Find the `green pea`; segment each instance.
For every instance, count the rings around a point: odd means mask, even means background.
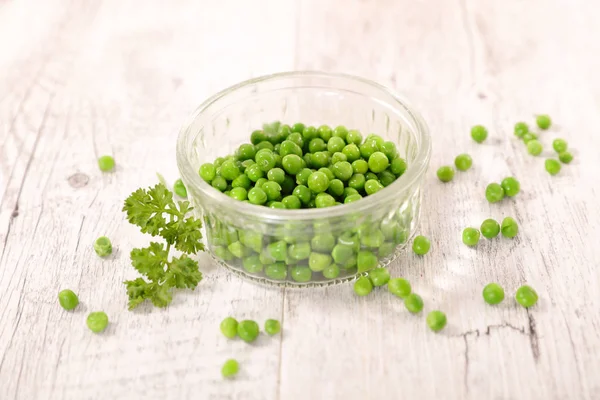
[[[302,133],[303,138],[305,143],[307,143],[311,140],[318,137],[318,132],[316,128],[312,126],[307,126],[309,127],[305,127],[304,131]]]
[[[237,320],[232,317],[227,317],[222,321],[220,325],[220,329],[223,335],[228,338],[231,339],[235,338],[237,335],[237,330],[238,324]]]
[[[226,248],[221,246],[213,246],[212,249],[213,253],[219,258],[225,261],[229,261],[233,259],[234,257],[232,253]]]
[[[475,125],[471,130],[471,136],[477,143],[481,143],[487,139],[488,133],[486,128],[480,125]]]
[[[386,268],[380,267],[369,271],[368,276],[372,283],[374,287],[378,287],[389,283],[390,277],[389,271]]]
[[[327,145],[323,139],[319,138],[315,138],[310,141],[309,146],[309,152],[314,153],[323,151],[327,149]]]
[[[402,278],[391,278],[388,283],[388,291],[392,294],[400,298],[404,298],[411,294],[412,289],[410,283],[406,279]]]
[[[299,185],[295,187],[292,194],[301,200],[302,204],[306,205],[310,202],[312,194],[311,193],[310,189],[304,185]]]
[[[242,258],[251,254],[252,250],[243,245],[239,240],[228,245],[228,249],[234,256],[238,258]]]
[[[515,136],[519,138],[523,138],[523,136],[529,132],[529,129],[528,125],[524,122],[519,122],[515,124],[514,131]]]
[[[202,179],[206,182],[210,183],[215,178],[216,174],[216,169],[214,165],[210,163],[206,163],[202,164],[199,170],[199,174]]]
[[[267,174],[268,181],[272,181],[277,183],[280,185],[282,184],[285,178],[285,172],[283,169],[279,168],[274,168],[270,170],[269,170]]]
[[[513,197],[519,193],[520,191],[520,184],[518,180],[517,180],[513,177],[506,177],[501,183],[501,185],[504,191],[504,194],[509,197]]]
[[[268,250],[270,255],[277,261],[284,261],[286,260],[287,250],[287,243],[284,241],[277,241],[268,245]]]
[[[371,281],[368,277],[364,277],[364,276],[357,279],[354,284],[354,292],[359,296],[365,296],[372,292],[373,286]]]
[[[310,175],[308,182],[308,186],[313,192],[318,193],[324,192],[328,187],[329,183],[329,179],[327,177],[323,172],[317,171]]]
[[[485,302],[492,305],[498,304],[503,301],[505,295],[504,290],[501,286],[496,283],[490,283],[484,287],[482,294]]]
[[[531,132],[524,134],[523,138],[524,143],[528,143],[529,141],[538,139],[538,136],[535,134]]]
[[[414,237],[412,249],[418,255],[423,255],[427,254],[430,249],[430,243],[429,239],[424,236],[421,235]]]
[[[368,171],[368,162],[363,159],[359,159],[352,162],[353,172],[356,174],[366,174]]]
[[[300,133],[300,134],[304,131],[305,127],[306,126],[302,123],[298,122],[293,125],[291,129],[293,133]]]
[[[362,246],[370,248],[376,248],[380,247],[383,243],[385,239],[384,234],[379,230],[372,231],[361,233],[360,238],[360,242]]]
[[[301,147],[295,143],[289,140],[286,140],[281,143],[279,151],[280,156],[283,157],[290,154],[294,154],[300,157],[304,154],[303,153]]]
[[[293,280],[300,283],[304,283],[310,281],[312,277],[312,272],[310,268],[305,266],[295,266],[290,269],[290,274]]]
[[[406,170],[407,169],[407,165],[406,161],[402,158],[397,158],[393,159],[390,164],[390,168],[391,172],[395,174],[398,177],[402,175]]]
[[[239,364],[237,360],[232,359],[228,359],[223,365],[221,369],[222,376],[226,378],[234,377],[239,371]]]
[[[391,184],[396,180],[396,176],[391,172],[389,170],[385,170],[378,174],[378,178],[381,184],[385,187],[389,186]]]
[[[327,146],[327,150],[331,152],[332,153],[338,152],[342,152],[342,151],[346,145],[346,144],[343,138],[334,136],[328,141]]]
[[[288,249],[288,254],[292,259],[297,260],[303,260],[308,258],[311,253],[311,248],[310,243],[306,242],[301,242],[290,245]]]
[[[487,200],[491,203],[495,203],[501,201],[504,197],[504,190],[502,186],[500,184],[496,183],[490,183],[486,188],[485,195]]]
[[[344,153],[340,152],[337,152],[333,154],[331,160],[331,164],[334,165],[338,162],[344,161],[348,161],[348,159],[346,155]]]
[[[434,310],[429,313],[426,319],[427,324],[432,331],[437,332],[442,330],[445,326],[447,322],[447,318],[445,314],[438,310]]]
[[[296,175],[302,170],[304,163],[301,157],[295,154],[289,154],[283,157],[282,163],[283,169],[288,173],[292,175]]]
[[[351,232],[348,232],[348,231],[343,233],[343,234],[339,236],[337,241],[339,245],[340,244],[349,246],[357,253],[360,248],[360,241],[357,235]]]
[[[482,222],[480,229],[482,235],[488,239],[491,239],[495,237],[499,234],[500,230],[500,226],[498,222],[496,220],[492,219],[487,219]]]
[[[328,266],[332,263],[332,259],[331,255],[312,252],[309,257],[309,267],[312,271],[319,272],[324,270]]]
[[[563,163],[568,164],[573,160],[573,156],[569,151],[566,151],[559,153],[559,160]]]
[[[214,163],[215,168],[219,168],[225,160],[225,158],[221,157],[217,157],[214,161],[213,165]]]
[[[276,163],[275,157],[273,153],[269,151],[265,151],[261,150],[262,151],[257,152],[255,158],[256,164],[261,171],[266,172],[275,167]],[[248,177],[252,180],[251,176]]]
[[[514,238],[518,233],[518,225],[516,221],[512,218],[511,217],[508,217],[504,218],[501,224],[501,232],[504,237],[509,238]]]
[[[227,188],[227,181],[221,176],[217,176],[212,180],[211,184],[214,188],[222,192],[226,190]]]
[[[268,180],[264,178],[259,178],[255,183],[255,188],[257,188],[262,189],[263,185],[268,182]]]
[[[361,156],[359,147],[356,144],[352,143],[345,146],[342,151],[342,154],[344,154],[349,162],[353,162],[360,159]]]
[[[359,194],[357,190],[353,188],[349,187],[345,187],[347,188],[344,188],[343,197],[346,198],[352,195],[354,195]]]
[[[244,144],[240,145],[237,151],[237,158],[241,161],[249,160],[254,158],[256,153],[256,150],[253,144]]]
[[[527,149],[528,153],[532,155],[537,156],[542,153],[543,149],[542,145],[539,141],[534,139],[527,142]]]
[[[369,169],[374,173],[379,173],[383,171],[388,168],[389,164],[389,160],[387,156],[382,152],[376,151],[370,155],[368,161]]]
[[[109,322],[107,314],[102,311],[97,312],[91,312],[88,316],[86,322],[87,325],[90,330],[95,333],[99,333],[105,330]]]
[[[331,254],[334,261],[338,264],[344,264],[350,259],[354,256],[354,251],[352,245],[342,244],[336,244],[333,248]]]
[[[79,302],[78,297],[71,289],[66,289],[59,292],[58,296],[59,304],[66,310],[72,310],[78,306]]]
[[[560,153],[566,151],[568,146],[567,142],[563,139],[558,138],[560,139],[555,139],[553,142],[553,149],[558,153]]]
[[[372,140],[366,140],[363,144],[359,146],[360,151],[363,158],[368,160],[373,153],[377,152],[379,148],[377,142]]]
[[[237,330],[237,335],[243,340],[248,343],[255,341],[259,334],[259,328],[258,324],[254,321],[250,320],[243,320],[238,323]]]
[[[379,248],[378,255],[380,259],[385,258],[393,254],[395,250],[396,246],[397,245],[391,242],[384,242]]]
[[[354,202],[362,199],[362,196],[359,194],[354,194],[347,196],[344,200],[344,204],[346,204]]]
[[[523,285],[517,289],[515,297],[516,301],[521,305],[526,308],[532,307],[536,304],[538,299],[538,295],[535,290],[531,287],[527,285]]]
[[[363,190],[365,185],[366,180],[363,174],[353,174],[348,181],[348,186],[355,189],[359,191]]]
[[[358,252],[357,259],[357,267],[359,273],[368,271],[374,268],[378,265],[378,258],[374,253],[370,251],[363,250]]]
[[[376,180],[374,179],[370,179],[365,182],[364,189],[367,194],[367,195],[371,195],[375,193],[384,188],[382,184]]]
[[[181,179],[177,179],[174,183],[173,187],[173,191],[174,191],[176,195],[182,198],[187,198],[187,190],[182,180]]]
[[[340,274],[340,267],[336,264],[330,264],[330,265],[324,268],[322,272],[323,276],[327,279],[336,279]]]
[[[268,250],[268,248],[266,248],[260,253],[259,258],[259,260],[261,264],[266,265],[270,265],[275,263],[276,262],[275,260]]]
[[[243,268],[248,272],[254,274],[260,273],[263,269],[263,265],[260,259],[259,255],[251,255],[243,259]]]
[[[239,241],[246,246],[251,249],[258,253],[260,252],[262,247],[263,235],[258,232],[247,230],[239,230]]]
[[[231,185],[233,189],[234,188],[240,187],[246,189],[246,191],[250,189],[252,184],[251,180],[250,180],[246,174],[242,174],[233,180]]]
[[[463,230],[462,236],[462,240],[465,245],[470,246],[476,246],[478,242],[480,237],[480,231],[474,228],[468,227]]]
[[[561,165],[558,160],[554,159],[546,159],[545,162],[545,167],[546,171],[552,175],[555,175],[559,173],[561,169]]]
[[[264,329],[267,334],[271,336],[278,334],[281,330],[281,326],[279,321],[272,319],[267,319],[265,322]]]
[[[109,238],[105,236],[102,236],[95,240],[93,247],[97,255],[101,257],[105,257],[111,254],[112,254],[112,244]]]
[[[286,209],[300,209],[301,207],[301,202],[299,198],[293,195],[289,195],[285,197],[284,197],[281,202],[282,202]]]
[[[346,161],[341,161],[333,165],[332,169],[335,176],[337,178],[343,181],[345,181],[349,180],[353,173],[353,169],[350,163]]]
[[[380,136],[376,134],[369,134],[365,140],[365,142],[370,141],[374,142],[377,146],[378,148],[382,146],[384,142],[383,138]]]
[[[250,203],[258,205],[265,204],[267,201],[267,195],[262,189],[255,187],[248,192],[248,199]]]
[[[318,129],[319,136],[326,142],[330,140],[332,137],[332,130],[329,126],[325,125],[321,125]]]
[[[329,182],[329,185],[327,190],[330,195],[337,197],[342,196],[344,192],[344,186],[343,182],[339,179],[334,179]]]
[[[547,115],[538,115],[536,118],[536,122],[539,128],[545,130],[549,128],[550,127],[552,122],[550,117]]]
[[[315,204],[316,208],[323,208],[330,207],[334,206],[336,201],[335,200],[330,194],[326,193],[319,193],[315,198]]]
[[[410,312],[414,314],[418,313],[422,311],[424,305],[421,296],[415,293],[410,294],[404,298],[404,304],[406,309]]]
[[[350,144],[360,145],[362,142],[362,134],[357,130],[349,130],[346,137],[346,142]]]
[[[262,185],[262,190],[266,193],[268,201],[277,201],[281,199],[281,186],[276,182],[272,181],[268,181]]]
[[[259,179],[264,177],[264,173],[261,168],[257,164],[253,164],[246,169],[245,173],[249,179],[253,182],[257,182],[258,180]]]
[[[251,133],[250,139],[252,144],[255,145],[267,140],[267,136],[265,135],[264,131],[260,130],[256,130]]]
[[[222,165],[221,168],[221,176],[227,180],[232,181],[236,178],[241,174],[241,172],[235,161],[230,159],[231,160],[225,160]]]
[[[328,166],[330,162],[330,157],[328,153],[326,152],[319,152],[312,154],[311,163],[314,168],[320,168]]]
[[[276,280],[285,280],[287,277],[287,266],[282,262],[278,262],[273,264],[267,265],[264,270],[266,276],[271,279]]]
[[[321,252],[330,252],[334,248],[336,239],[332,234],[328,233],[322,233],[320,234],[316,234],[311,240],[311,247],[314,251]]]
[[[101,156],[98,160],[98,164],[99,168],[102,172],[109,172],[113,170],[115,166],[115,161],[113,157],[108,155],[103,155],[105,156]]]
[[[462,171],[466,171],[470,169],[472,165],[472,158],[467,154],[459,154],[455,159],[455,165],[458,170]]]
[[[454,169],[450,166],[441,166],[437,171],[437,176],[439,180],[445,183],[451,181],[453,178],[455,173]]]
[[[229,196],[237,200],[242,201],[247,199],[247,190],[242,187],[235,187],[234,189],[233,187],[229,193]]]

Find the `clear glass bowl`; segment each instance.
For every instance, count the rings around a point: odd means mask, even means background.
[[[385,265],[395,258],[413,235],[418,224],[421,199],[421,185],[429,162],[431,146],[428,128],[420,115],[401,97],[389,89],[374,82],[351,76],[318,72],[289,72],[260,77],[241,83],[216,94],[203,103],[180,132],[177,147],[177,160],[182,179],[187,187],[188,196],[198,216],[203,218],[207,249],[217,262],[239,275],[261,283],[290,286],[318,286],[336,283],[354,278],[376,264]],[[200,178],[198,171],[201,164],[214,161],[218,157],[234,154],[239,145],[249,142],[250,133],[273,120],[292,125],[297,122],[315,126],[326,124],[332,127],[340,125],[359,130],[364,135],[375,133],[396,144],[399,154],[409,164],[406,172],[384,189],[359,201],[327,208],[291,210],[273,209],[235,200],[215,189]],[[291,257],[300,247],[307,249],[307,242],[311,249],[310,257],[298,260]]]

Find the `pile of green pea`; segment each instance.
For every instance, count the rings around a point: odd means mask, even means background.
[[[322,208],[357,201],[382,189],[392,183],[407,170],[407,162],[398,155],[395,144],[372,133],[364,138],[359,131],[340,126],[333,129],[325,124],[317,128],[298,123],[292,126],[275,122],[253,132],[250,137],[250,143],[241,144],[234,155],[218,158],[212,163],[204,163],[199,170],[201,178],[232,198],[254,204],[283,209]]]

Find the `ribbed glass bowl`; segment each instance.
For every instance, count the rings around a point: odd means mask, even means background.
[[[256,78],[236,85],[214,95],[200,106],[180,133],[177,145],[177,161],[181,176],[196,214],[203,219],[207,249],[219,264],[244,277],[265,284],[305,287],[327,285],[351,279],[364,272],[357,268],[357,259],[369,252],[376,255],[380,265],[386,265],[397,256],[413,235],[418,224],[421,199],[421,184],[429,162],[431,146],[428,128],[419,114],[401,97],[386,87],[364,79],[346,75],[317,72],[288,72]],[[291,125],[298,122],[314,126],[326,124],[333,127],[340,125],[359,130],[365,136],[372,132],[396,144],[399,154],[409,164],[406,172],[384,189],[359,201],[327,208],[290,210],[269,208],[235,200],[217,190],[201,179],[198,172],[201,164],[235,153],[239,145],[249,142],[251,132],[274,120]],[[337,258],[340,274],[329,280],[323,274],[321,261],[318,268],[309,264],[309,259],[295,260],[285,254],[291,246],[300,243],[311,243],[311,252],[331,255],[331,244],[350,245],[353,251]],[[228,249],[242,244],[245,251],[242,257],[235,257]],[[279,254],[279,260],[273,260],[271,253]]]

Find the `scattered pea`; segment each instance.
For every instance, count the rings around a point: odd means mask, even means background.
[[[482,235],[488,239],[491,239],[497,236],[500,232],[500,225],[496,220],[492,219],[487,219],[482,222],[480,229]]]
[[[511,217],[508,217],[504,218],[501,224],[501,231],[503,236],[507,238],[514,238],[518,233],[518,225],[516,221],[512,218]]]
[[[487,200],[491,203],[495,203],[501,201],[504,197],[504,190],[502,186],[500,184],[496,183],[490,183],[486,188],[485,195]]]
[[[174,184],[173,188],[176,195],[182,198],[187,198],[187,190],[184,184],[181,179],[177,179],[174,183]]]
[[[485,302],[492,305],[498,304],[503,301],[504,297],[504,290],[499,284],[495,283],[490,283],[484,287],[482,294]]]
[[[530,141],[539,139],[537,138],[539,137],[535,134],[531,132],[529,132],[525,134],[522,139],[523,139],[524,143],[528,143]]]
[[[421,296],[415,293],[410,294],[404,298],[404,304],[406,309],[410,312],[414,314],[418,313],[422,310],[424,305]]]
[[[538,295],[535,290],[531,287],[527,285],[523,285],[517,289],[515,297],[516,301],[521,305],[526,308],[532,307],[536,304],[538,299]]]
[[[450,166],[441,166],[437,171],[437,176],[441,182],[448,182],[452,180],[455,174],[454,169]]]
[[[550,117],[547,115],[538,115],[536,118],[536,122],[539,128],[545,130],[549,128],[550,127],[552,122]]]
[[[371,281],[368,277],[362,276],[357,279],[354,284],[354,292],[359,296],[365,296],[372,292],[373,286],[373,285]]]
[[[427,254],[430,248],[430,243],[429,239],[424,236],[420,235],[414,238],[412,247],[414,252],[419,255],[423,255]]]
[[[98,164],[99,168],[102,172],[109,172],[113,170],[115,166],[115,161],[113,157],[108,155],[103,155],[105,156],[101,156],[98,160]]]
[[[462,238],[462,240],[465,245],[470,246],[476,246],[478,242],[480,237],[480,233],[477,229],[470,227],[463,229]]]
[[[227,317],[222,321],[220,325],[220,329],[223,335],[228,338],[231,339],[235,338],[237,335],[237,330],[238,324],[237,320],[232,317]]]
[[[105,236],[102,236],[95,240],[93,247],[97,255],[101,257],[105,257],[111,254],[112,254],[112,246],[111,242],[109,238]]]
[[[412,289],[410,283],[406,279],[402,278],[391,278],[388,283],[388,288],[389,292],[398,297],[404,298],[411,294]]]
[[[434,310],[429,313],[426,318],[427,324],[432,331],[437,332],[443,329],[447,323],[447,319],[446,315],[442,312],[438,310]]]
[[[488,136],[488,132],[486,128],[480,125],[475,125],[471,130],[471,136],[477,143],[481,143],[486,140],[487,136]]]
[[[274,319],[269,319],[265,321],[264,329],[267,334],[271,336],[278,334],[281,330],[281,327],[280,322]]]
[[[515,124],[514,131],[515,136],[519,138],[523,138],[523,136],[529,132],[529,129],[528,125],[524,122],[519,122]]]
[[[258,324],[254,321],[250,320],[243,320],[238,323],[237,328],[237,335],[244,341],[249,343],[254,341],[258,336],[259,332],[259,328]]]
[[[223,377],[227,378],[234,377],[239,371],[239,364],[237,360],[233,359],[228,359],[223,365],[221,371]]]
[[[101,311],[97,312],[91,312],[88,316],[86,322],[87,326],[92,332],[97,333],[104,331],[107,326],[109,321],[106,313]]]
[[[377,287],[382,286],[388,283],[390,279],[390,275],[388,270],[385,268],[379,267],[381,268],[376,268],[370,271],[368,275],[374,287]]]
[[[467,154],[459,154],[455,159],[455,165],[458,170],[462,171],[466,171],[470,169],[472,165],[472,158]],[[439,176],[439,169],[438,171],[438,178]]]
[[[538,140],[534,139],[527,142],[527,149],[528,153],[534,156],[537,156],[542,153],[543,149],[542,145]]]
[[[520,189],[520,182],[516,179],[513,177],[506,177],[501,183],[501,185],[504,191],[504,194],[509,197],[513,197],[517,195],[519,193]]]
[[[58,297],[60,305],[66,310],[72,310],[78,306],[79,302],[78,297],[71,289],[66,289],[59,292]]]
[[[569,164],[573,159],[573,155],[568,151],[564,151],[560,153],[559,154],[559,159],[562,163]]]
[[[561,169],[561,165],[559,161],[555,159],[550,159],[550,158],[545,160],[545,168],[548,173],[552,175],[555,175],[559,173]]]

